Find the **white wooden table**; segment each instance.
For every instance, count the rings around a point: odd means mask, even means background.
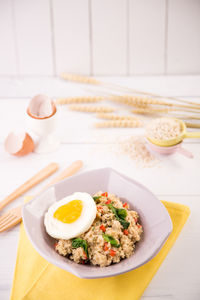
[[[53,78],[42,77],[38,78],[29,77],[20,79],[10,78],[0,78],[0,178],[1,186],[0,193],[1,199],[44,166],[53,161],[59,162],[61,170],[75,160],[81,158],[84,162],[84,167],[82,171],[102,167],[109,166],[141,182],[161,199],[186,204],[191,208],[191,215],[174,246],[146,290],[142,298],[151,300],[156,299],[168,300],[173,299],[188,300],[200,299],[199,271],[200,267],[200,187],[199,183],[200,171],[200,144],[198,140],[186,140],[183,145],[194,154],[194,159],[188,159],[177,153],[161,161],[159,165],[152,168],[138,168],[131,159],[123,155],[118,155],[111,149],[116,137],[124,135],[137,134],[137,129],[116,129],[94,130],[91,125],[96,118],[80,113],[72,113],[63,108],[60,112],[60,126],[58,130],[61,137],[62,143],[58,151],[45,155],[31,154],[26,157],[18,158],[10,156],[4,151],[3,144],[4,139],[8,132],[14,129],[25,129],[25,112],[28,101],[31,97],[39,93],[44,93],[54,97],[86,94],[81,87]],[[106,78],[107,81],[112,81],[136,88],[168,95],[180,96],[200,102],[200,76],[187,76],[181,77],[176,76],[172,77],[150,77]],[[19,225],[10,231],[0,234],[0,299],[5,300],[9,299],[15,262],[18,239]],[[4,211],[24,201],[22,197],[16,200],[3,210]],[[40,187],[36,187],[26,194],[33,194]]]

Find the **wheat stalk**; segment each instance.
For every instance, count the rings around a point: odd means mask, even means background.
[[[178,110],[180,109],[172,108],[152,108],[150,107],[146,109],[144,108],[138,108],[131,110],[132,113],[139,114],[149,114],[164,113],[164,114],[176,112],[190,112],[194,113],[195,112],[191,110],[183,111]],[[198,116],[192,115],[188,115],[191,117],[189,118],[200,119],[200,117]]]
[[[61,76],[63,79],[76,82],[87,84],[93,84],[97,85],[101,83],[100,82],[94,78],[80,75],[73,74],[63,73],[62,72]]]
[[[175,115],[179,118],[186,119],[199,120],[200,120],[200,117],[199,116],[191,115]]]
[[[94,78],[86,76],[80,75],[70,74],[66,73],[62,73],[61,76],[64,79],[71,81],[87,84],[100,85],[100,86],[113,89],[132,94],[139,94],[147,96],[165,99],[175,100],[179,102],[190,104],[200,108],[200,104],[194,102],[179,98],[168,96],[163,96],[153,93],[146,92],[138,90],[133,89],[128,87],[126,87],[116,84],[111,83],[107,83],[97,80]]]
[[[105,98],[103,97],[98,96],[96,97],[92,97],[88,96],[86,97],[83,96],[79,97],[70,97],[57,99],[55,102],[57,104],[65,104],[82,103],[94,103],[99,102]]]
[[[108,98],[112,101],[128,105],[141,108],[148,108],[152,105],[156,105],[172,107],[174,110],[178,107],[182,109],[183,107],[185,111],[193,111],[197,109],[199,113],[200,107],[196,107],[189,105],[185,105],[173,103],[166,102],[159,100],[151,98],[145,97],[141,97],[126,95],[119,96],[115,95],[116,96],[111,96]]]
[[[156,100],[156,99],[133,96],[125,95],[120,96],[114,95],[112,96],[110,96],[109,99],[110,100],[115,102],[124,104],[138,107],[143,108],[149,107],[150,104],[162,105],[163,103],[163,101]]]
[[[146,92],[137,90],[131,88],[118,85],[117,84],[109,83],[98,82],[99,85],[113,89],[117,89],[121,92],[124,92],[132,94],[137,94],[146,96],[151,97],[157,98],[164,99],[174,100],[179,102],[184,103],[195,106],[196,107],[200,108],[200,104],[195,102],[179,98],[170,96],[164,96],[153,93]]]
[[[137,120],[117,120],[113,121],[108,121],[96,123],[94,124],[96,128],[110,128],[114,127],[121,128],[133,128],[140,127],[142,126],[142,122],[141,122]]]
[[[138,120],[138,118],[134,116],[124,115],[118,115],[106,113],[100,113],[95,116],[100,119],[115,120]]]
[[[168,113],[172,110],[165,108],[151,108],[151,107],[147,109],[143,108],[139,108],[131,110],[132,113],[139,114],[149,114],[164,113]]]
[[[132,113],[139,114],[152,115],[159,114],[170,115],[171,117],[185,119],[200,120],[200,116],[192,115],[176,114],[172,113],[175,112],[171,109],[147,109],[149,110],[141,109],[136,109],[131,111]]]
[[[69,108],[71,110],[85,112],[99,113],[102,112],[102,113],[113,112],[115,111],[115,108],[104,106],[98,106],[82,105],[70,105]]]

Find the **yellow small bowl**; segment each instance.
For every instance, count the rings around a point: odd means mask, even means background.
[[[147,136],[147,139],[152,143],[158,146],[167,147],[173,146],[181,142],[185,138],[200,138],[200,132],[188,132],[186,131],[186,127],[185,123],[181,120],[173,118],[168,118],[171,119],[175,120],[180,123],[181,129],[181,134],[175,138],[166,140],[160,140],[151,138]]]

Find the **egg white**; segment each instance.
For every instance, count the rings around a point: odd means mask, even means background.
[[[88,230],[93,222],[96,216],[96,205],[92,197],[87,193],[77,192],[60,200],[51,205],[45,215],[44,219],[44,223],[47,233],[51,236],[57,239],[70,239],[80,235]],[[66,204],[74,200],[81,200],[83,206],[81,214],[79,218],[75,222],[71,223],[64,223],[53,217],[55,211],[61,206]]]

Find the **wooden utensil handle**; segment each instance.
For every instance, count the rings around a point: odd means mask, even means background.
[[[200,128],[200,124],[194,123],[185,122],[186,126],[186,127],[191,128]]]
[[[74,174],[83,166],[83,162],[80,160],[76,160],[78,161],[73,162],[70,166],[65,169],[56,177],[46,186],[38,193],[40,193],[45,189],[54,184],[68,177],[73,175]],[[21,222],[22,218],[21,215],[22,205],[20,208],[19,217],[16,223],[11,226],[12,227],[17,224]]]
[[[0,202],[0,210],[4,207],[9,203],[24,193],[31,188],[36,185],[49,176],[58,170],[58,164],[56,163],[51,163],[32,177],[13,192]]]
[[[83,162],[80,160],[76,160],[78,161],[73,162],[70,166],[63,170],[57,177],[53,178],[48,185],[43,188],[45,189],[54,184],[60,181],[61,181],[66,178],[73,175],[74,174],[83,166]]]
[[[200,132],[187,132],[184,134],[184,138],[200,138]]]

